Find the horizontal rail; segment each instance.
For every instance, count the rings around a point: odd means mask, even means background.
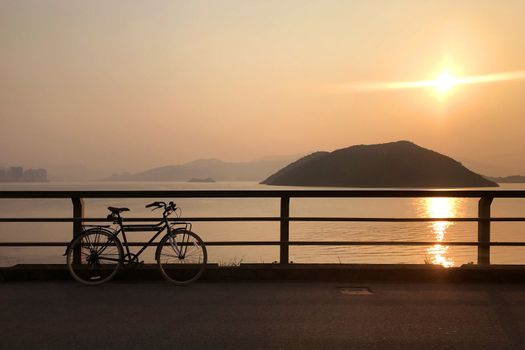
[[[465,218],[452,217],[442,218],[416,218],[356,217],[290,217],[288,221],[307,222],[439,222],[443,221],[452,222],[477,222],[481,221],[510,222],[518,222],[525,221],[525,217],[508,217],[486,218],[477,218],[473,217]],[[185,218],[169,219],[173,223],[186,221],[201,222],[245,222],[255,221],[260,222],[269,221],[273,222],[280,221],[280,217],[189,217]],[[106,218],[0,218],[0,222],[110,222],[114,221]],[[125,218],[123,222],[159,222],[160,218],[142,218]]]
[[[358,222],[438,222],[442,221],[453,222],[468,222],[491,221],[525,221],[525,217],[510,217],[488,218],[479,218],[475,217],[463,218],[454,217],[442,218],[411,218],[373,217],[299,217],[291,217],[289,221],[305,221],[303,222],[317,221],[321,222],[328,221],[337,222],[341,221]]]
[[[0,222],[111,222],[115,221],[105,218],[0,218]],[[169,221],[175,223],[185,221],[211,221],[209,222],[228,221],[279,221],[280,217],[196,217],[194,218],[185,218],[169,219]],[[130,222],[158,222],[162,219],[149,217],[147,218],[125,218],[123,223]]]
[[[525,198],[525,190],[468,190],[452,189],[442,190],[436,189],[414,190],[407,189],[377,190],[358,189],[354,190],[337,190],[332,190],[177,190],[173,191],[159,190],[115,190],[93,191],[0,191],[0,198],[20,199],[55,198],[82,198],[86,199],[93,198],[278,198],[282,197],[297,198],[410,198],[435,197],[474,198],[488,197],[499,198]]]
[[[288,245],[307,246],[416,246],[437,245],[435,244],[450,246],[480,246],[484,243],[473,242],[451,241],[290,241]],[[206,246],[277,246],[282,243],[279,241],[205,241]],[[56,247],[67,246],[70,242],[0,242],[0,247]],[[490,242],[489,246],[525,246],[525,242]],[[148,242],[128,242],[128,246],[143,246]],[[159,242],[154,242],[149,245],[157,246]]]
[[[490,246],[525,246],[525,242],[490,242],[490,226],[492,222],[525,222],[525,217],[490,217],[490,207],[494,198],[525,198],[525,190],[474,190],[452,189],[443,190],[429,189],[355,189],[351,190],[331,189],[328,190],[178,190],[174,191],[156,190],[152,191],[146,190],[62,191],[0,191],[0,199],[71,199],[73,204],[73,217],[40,218],[36,217],[23,218],[0,217],[0,222],[56,222],[73,223],[73,237],[77,237],[82,231],[82,223],[98,222],[103,223],[114,221],[106,218],[86,218],[83,214],[83,199],[112,198],[250,198],[265,198],[280,200],[280,216],[216,217],[191,217],[169,219],[174,223],[185,221],[192,222],[280,222],[280,239],[276,241],[215,241],[205,242],[210,246],[252,246],[263,245],[280,247],[280,264],[289,264],[289,246],[421,246],[437,244],[451,246],[473,246],[478,248],[478,264],[490,265]],[[474,222],[478,224],[478,242],[421,241],[290,241],[289,236],[290,222],[431,222]],[[427,198],[430,197],[467,198],[479,199],[477,217],[445,217],[441,218],[423,217],[334,217],[302,216],[290,217],[290,198]],[[70,242],[0,242],[0,247],[48,247],[67,246]],[[146,217],[125,218],[125,223],[138,222],[159,222],[160,218]],[[145,242],[129,242],[130,246],[143,246]],[[80,250],[73,258],[79,260]]]

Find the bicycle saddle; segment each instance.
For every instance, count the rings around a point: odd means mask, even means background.
[[[108,210],[115,214],[118,214],[125,211],[129,211],[131,209],[124,207],[119,208],[115,207],[108,207]]]

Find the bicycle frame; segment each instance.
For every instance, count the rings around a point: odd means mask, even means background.
[[[126,249],[126,253],[121,261],[121,262],[126,263],[126,262],[130,263],[132,255],[137,258],[143,253],[145,249],[152,245],[153,241],[166,229],[169,233],[173,232],[169,222],[165,216],[159,223],[154,225],[134,224],[124,225],[122,218],[119,217],[115,223],[120,227],[116,230],[115,230],[110,239],[109,243],[121,233],[122,233],[123,245]],[[134,231],[143,232],[152,231],[156,232],[147,243],[136,253],[131,253],[127,239],[126,232],[132,232]],[[184,255],[187,248],[183,237],[182,249],[179,249],[176,242],[170,241],[170,243],[177,255]],[[186,231],[189,225],[191,231],[191,223],[177,222],[172,225],[185,225],[185,229]],[[113,260],[113,259],[105,257],[104,260]],[[104,248],[98,253],[101,253],[106,249]],[[129,257],[128,262],[124,257]]]

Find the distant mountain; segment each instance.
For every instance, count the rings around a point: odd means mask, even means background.
[[[265,158],[249,162],[226,162],[216,159],[202,159],[183,164],[160,167],[133,174],[126,173],[122,174],[115,174],[104,180],[113,181],[187,181],[193,178],[200,179],[211,178],[217,181],[260,181],[292,161],[298,157],[285,157]]]
[[[511,175],[513,176],[501,177],[485,177],[487,178],[498,183],[525,183],[525,176],[517,175]]]
[[[384,144],[366,145],[358,145],[330,152],[317,152],[302,158],[280,170],[266,179],[261,183],[271,185],[297,186],[348,187],[363,187],[374,188],[381,187],[408,188],[446,188],[469,187],[497,187],[497,184],[469,170],[460,163],[449,157],[421,147],[408,141],[399,141]]]

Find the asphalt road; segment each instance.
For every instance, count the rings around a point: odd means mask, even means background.
[[[112,282],[99,287],[85,287],[72,282],[42,283],[36,282],[0,283],[0,349],[390,349],[525,349],[525,285],[437,284],[367,284],[373,293],[369,295],[342,294],[338,287],[356,286],[351,284],[258,282],[242,283],[198,283],[188,287],[176,287],[164,282]]]

